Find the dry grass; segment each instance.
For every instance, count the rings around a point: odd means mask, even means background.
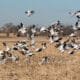
[[[32,55],[31,62],[32,63],[28,64],[25,61],[25,57],[18,52],[19,51],[14,51],[13,53],[14,55],[18,55],[20,58],[19,62],[17,63],[12,62],[10,61],[5,64],[0,64],[0,80],[80,80],[80,52],[78,51],[76,51],[76,53],[72,55],[69,55],[67,52],[67,50],[65,53],[61,54],[60,53],[54,46],[56,44],[52,44],[52,45],[48,42],[46,38],[40,38],[42,37],[36,39],[36,40],[38,44],[39,47],[41,45],[39,44],[43,41],[46,41],[47,43],[48,48],[45,50],[41,52],[40,53],[33,56]],[[9,46],[13,45],[15,42],[16,41],[25,39],[26,40],[28,39],[24,38],[1,38],[0,41],[0,49],[3,49],[3,47],[1,43],[4,41],[6,41]],[[38,64],[41,59],[41,57],[45,56],[44,55],[51,57],[51,59],[48,64],[40,65]]]

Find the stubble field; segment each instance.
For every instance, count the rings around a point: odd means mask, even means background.
[[[23,55],[18,52],[20,51],[13,51],[12,54],[20,56],[19,57],[19,62],[17,63],[11,61],[7,61],[5,64],[1,64],[0,62],[0,80],[80,80],[80,51],[76,51],[75,53],[71,55],[66,52],[68,51],[65,51],[62,55],[59,50],[54,47],[55,45],[55,43],[51,44],[52,43],[49,43],[48,39],[44,37],[39,37],[35,39],[37,43],[37,47],[40,47],[41,46],[41,42],[45,41],[47,44],[47,49],[46,49],[43,51],[39,53],[35,53],[37,54],[32,56],[29,64],[27,64],[25,60],[25,56],[23,56]],[[4,50],[3,49],[2,41],[3,43],[5,40],[8,46],[13,46],[11,45],[15,44],[16,41],[25,40],[28,42],[29,42],[31,41],[27,40],[27,38],[20,37],[20,38],[15,37],[15,38],[13,37],[11,38],[0,38],[0,50]],[[49,56],[50,58],[49,62],[46,64],[40,65],[39,63],[41,59],[44,56]]]

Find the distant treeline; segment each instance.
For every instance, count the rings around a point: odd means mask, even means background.
[[[23,27],[23,24],[21,22],[19,25],[15,25],[12,23],[8,23],[4,25],[5,26],[0,27],[0,33],[6,33],[6,35],[8,38],[10,33],[14,33],[17,37],[22,36],[27,36],[27,34],[30,34],[30,28],[33,26],[35,26],[37,31],[38,32],[34,35],[37,36],[49,36],[49,32],[43,32],[39,33],[39,31],[41,27],[38,26],[33,24],[34,25],[25,26],[26,28],[26,33],[24,35],[19,32],[18,30]],[[70,25],[66,25],[60,24],[58,26],[56,25],[56,28],[60,28],[61,31],[62,29],[62,33],[59,33],[59,35],[64,36],[68,35],[74,32],[73,28],[72,27],[74,26]],[[78,30],[77,33],[78,37],[80,34],[80,30]],[[46,28],[48,28],[52,26],[53,28],[55,25],[51,25]]]

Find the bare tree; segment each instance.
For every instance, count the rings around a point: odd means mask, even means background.
[[[14,31],[15,27],[13,24],[14,23],[7,23],[3,26],[4,28],[4,32],[5,32],[7,37],[9,37],[9,34],[14,32],[15,30]]]

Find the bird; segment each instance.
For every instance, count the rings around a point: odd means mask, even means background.
[[[27,32],[25,27],[23,27],[19,29],[18,32],[22,32],[20,33],[25,34]]]
[[[54,42],[58,42],[63,38],[61,38],[58,36],[54,36],[53,40]]]
[[[36,47],[35,52],[40,52],[46,49],[47,48],[46,43],[47,42],[42,42],[41,45],[43,47],[37,48]]]
[[[36,28],[34,24],[31,29],[31,31],[33,34],[36,33]]]
[[[40,28],[40,32],[43,32],[47,31],[47,28],[44,26]]]
[[[52,25],[57,26],[61,24],[60,20],[55,21],[57,22],[52,22],[51,25],[54,26]]]
[[[49,40],[51,44],[52,42],[53,44],[53,36],[50,36]]]
[[[49,57],[47,56],[43,56],[39,64],[44,64],[48,63],[49,59]]]
[[[63,41],[63,39],[60,43],[58,48],[61,52],[62,53],[66,50],[67,42],[68,41]]]
[[[32,38],[30,46],[33,48],[35,48],[36,44],[35,40],[33,39]]]
[[[16,56],[9,52],[7,52],[7,59],[11,60],[12,61],[17,63],[19,60],[19,56]]]
[[[28,14],[27,15],[29,18],[34,12],[34,10],[29,10],[24,12],[26,13],[24,14]]]
[[[5,58],[4,57],[5,54],[3,50],[0,50],[0,61]]]
[[[44,42],[41,44],[43,49],[46,49],[47,48],[46,43],[47,42]]]
[[[80,30],[80,21],[78,21],[75,23],[75,27],[78,29],[76,30]]]
[[[5,42],[1,43],[5,46],[6,46],[6,43]]]
[[[5,52],[6,51],[10,51],[12,49],[8,46],[7,46],[6,42],[1,43],[3,44]]]
[[[77,21],[80,21],[80,10],[77,11],[73,13],[70,12],[68,13],[74,16],[77,16],[75,17],[79,20]]]
[[[40,52],[44,49],[40,48],[36,48],[35,50],[36,52]]]
[[[68,36],[71,37],[76,37],[76,34],[74,33],[72,33]]]
[[[74,54],[74,51],[72,50],[67,53],[69,54]]]

